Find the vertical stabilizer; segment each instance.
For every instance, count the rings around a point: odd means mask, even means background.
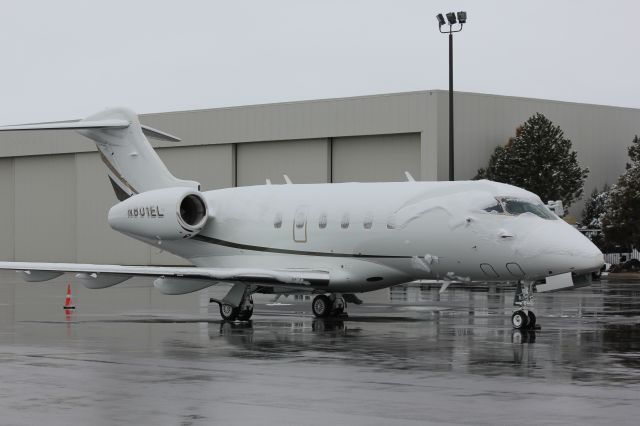
[[[124,108],[116,108],[103,111],[85,119],[65,122],[40,123],[0,127],[0,131],[61,130],[75,130],[96,143],[102,160],[107,168],[107,172],[117,197],[121,201],[135,194],[157,189],[172,187],[186,187],[198,190],[200,186],[198,182],[178,179],[171,174],[148,141],[146,135],[158,139],[168,141],[180,141],[176,137],[155,129],[140,124],[138,117],[134,112]]]
[[[96,143],[102,160],[106,167],[108,175],[118,199],[122,200],[132,195],[151,190],[169,187],[187,187],[199,190],[199,183],[178,179],[171,174],[148,141],[136,114],[126,109],[120,108],[104,111],[87,118],[86,121],[99,122],[105,120],[125,120],[130,124],[123,128],[99,128],[79,129],[78,132]],[[158,134],[170,136],[149,128],[150,135]]]

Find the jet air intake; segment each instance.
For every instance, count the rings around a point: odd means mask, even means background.
[[[181,187],[175,187],[149,191],[135,195],[117,204],[110,209],[108,216],[109,225],[114,229],[125,234],[158,240],[175,240],[193,237],[199,233],[208,221],[208,209],[207,204],[202,194],[189,188]]]

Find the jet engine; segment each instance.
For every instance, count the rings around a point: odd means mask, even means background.
[[[201,193],[185,187],[175,187],[149,191],[135,195],[115,205],[109,210],[108,223],[113,229],[126,234],[157,240],[175,240],[192,237],[200,232],[207,222],[208,218],[208,210],[206,201]]]

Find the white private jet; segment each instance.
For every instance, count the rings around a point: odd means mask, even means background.
[[[201,192],[199,183],[177,179],[169,172],[144,136],[176,142],[180,140],[172,135],[141,125],[136,114],[126,109],[110,109],[80,121],[33,124],[1,127],[0,131],[75,130],[95,142],[119,201],[107,214],[111,228],[186,259],[196,267],[166,267],[24,262],[0,262],[0,269],[18,270],[27,281],[45,281],[72,271],[87,288],[107,288],[135,276],[155,277],[154,286],[166,294],[182,294],[197,291],[222,282],[233,284],[227,295],[219,301],[221,317],[226,320],[248,320],[253,312],[252,293],[290,294],[301,292],[317,294],[311,303],[315,317],[344,315],[347,302],[360,302],[354,295],[420,279],[443,279],[443,290],[451,281],[520,282],[525,284],[519,308],[511,316],[515,329],[535,326],[535,316],[530,307],[535,283],[545,279],[548,286],[562,277],[590,274],[603,266],[603,255],[594,244],[550,211],[535,194],[513,186],[490,181],[416,182],[408,174],[408,182],[388,183],[294,184],[248,186]]]

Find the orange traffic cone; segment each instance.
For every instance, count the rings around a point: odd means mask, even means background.
[[[75,306],[73,305],[71,288],[71,284],[69,283],[67,287],[67,291],[66,296],[64,307],[65,310],[70,309],[75,309]]]

